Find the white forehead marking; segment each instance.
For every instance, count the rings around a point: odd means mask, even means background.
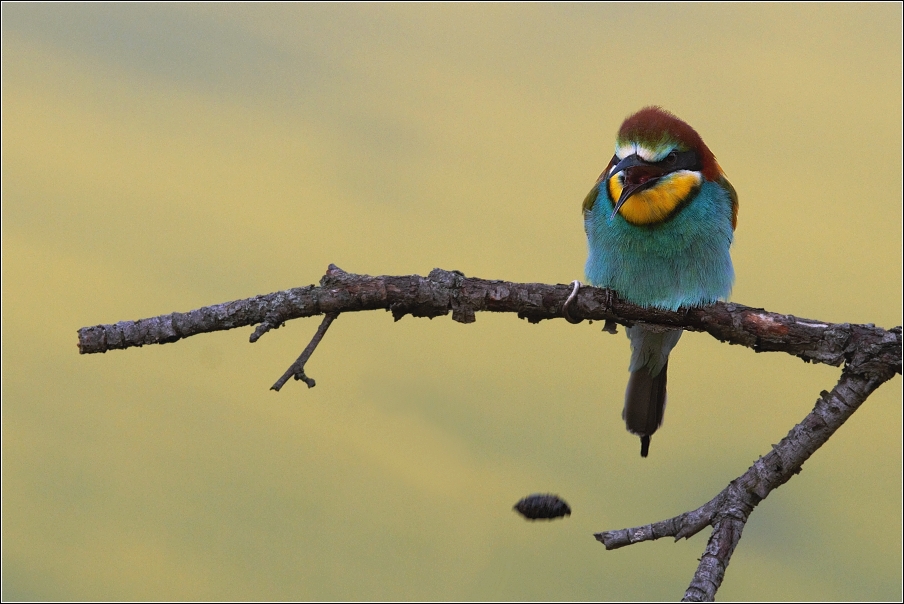
[[[629,156],[635,154],[645,161],[653,162],[662,159],[658,156],[665,156],[662,152],[657,153],[636,143],[631,142],[623,146],[618,143],[616,143],[615,149],[616,155],[620,160]]]

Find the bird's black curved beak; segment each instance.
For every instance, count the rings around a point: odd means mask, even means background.
[[[632,195],[648,188],[654,185],[658,179],[658,176],[644,181],[635,183],[630,182],[626,179],[620,196],[615,205],[612,213],[610,216],[610,221],[616,216],[623,205]],[[607,180],[615,176],[620,172],[624,171],[637,167],[651,167],[657,165],[642,159],[637,154],[633,154],[619,161],[610,171]]]

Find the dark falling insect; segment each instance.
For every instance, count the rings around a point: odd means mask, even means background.
[[[571,514],[571,509],[567,503],[556,495],[550,494],[532,494],[520,500],[513,508],[528,520],[551,519],[567,516]]]

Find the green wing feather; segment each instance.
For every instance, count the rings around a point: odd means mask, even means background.
[[[597,182],[584,199],[582,207],[583,212],[585,216],[592,211],[593,207],[598,196],[600,182]]]
[[[738,199],[738,195],[735,189],[723,174],[719,181],[719,183],[729,194],[732,204],[732,230],[735,230],[737,222],[737,217],[739,204]]]
[[[586,217],[588,213],[592,211],[594,205],[599,193],[599,186],[605,182],[605,177],[615,164],[617,157],[614,156],[599,177],[596,183],[584,199],[582,206],[583,213]]]

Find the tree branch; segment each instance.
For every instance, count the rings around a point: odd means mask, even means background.
[[[563,318],[574,324],[584,319],[606,321],[606,331],[614,331],[615,322],[628,326],[642,322],[706,332],[721,341],[748,347],[756,352],[781,351],[814,363],[845,365],[840,379],[831,392],[822,392],[813,410],[790,433],[707,504],[670,519],[639,527],[595,534],[608,550],[663,537],[688,538],[710,525],[714,528],[684,599],[688,601],[713,601],[750,513],[764,498],[800,471],[802,465],[856,410],[875,389],[902,371],[902,327],[885,330],[872,325],[834,324],[773,313],[732,303],[718,303],[705,307],[669,311],[639,307],[619,299],[614,291],[590,287],[468,279],[460,272],[435,269],[427,276],[373,276],[349,274],[331,264],[318,286],[313,285],[197,309],[193,311],[79,329],[80,354],[171,342],[202,333],[258,324],[249,341],[253,342],[290,319],[327,314],[309,346],[273,387],[276,391],[292,376],[314,386],[304,373],[304,366],[329,325],[339,313],[383,309],[391,311],[396,321],[407,315],[430,318],[451,313],[453,321],[473,323],[477,311],[512,312],[534,324],[544,319]]]
[[[293,319],[330,313],[353,312],[384,309],[391,311],[396,321],[408,314],[417,317],[438,317],[452,312],[453,321],[472,323],[478,311],[511,312],[533,323],[546,319],[564,318],[563,306],[572,291],[572,286],[496,281],[465,277],[461,272],[435,269],[427,276],[374,276],[350,274],[331,264],[319,287],[312,285],[201,308],[185,313],[178,312],[145,319],[82,328],[78,332],[81,355],[145,345],[170,343],[194,335],[260,324],[250,339],[255,342],[263,333]],[[584,285],[578,293],[568,314],[574,318],[607,321],[628,325],[643,322],[707,332],[718,340],[751,348],[757,352],[782,351],[812,362],[836,366],[868,356],[879,366],[891,366],[901,374],[901,327],[886,330],[870,325],[834,324],[773,313],[733,303],[718,303],[705,307],[670,311],[640,307],[622,300],[612,291]]]

